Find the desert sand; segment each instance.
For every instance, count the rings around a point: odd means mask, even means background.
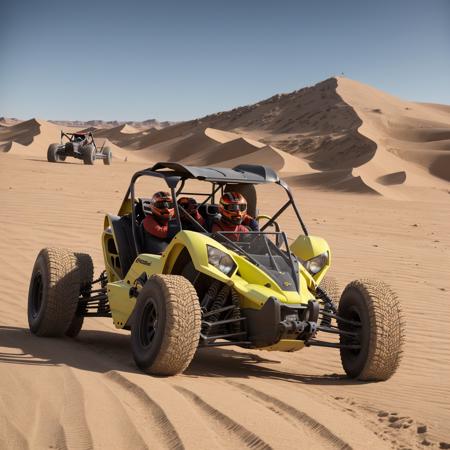
[[[439,442],[450,442],[450,333],[448,328],[450,281],[449,193],[450,109],[446,106],[407,102],[350,79],[334,78],[290,94],[279,95],[257,104],[156,130],[123,124],[95,129],[100,144],[106,139],[114,153],[113,166],[86,166],[74,159],[56,165],[46,162],[47,144],[58,141],[60,126],[41,119],[0,121],[0,200],[3,210],[0,220],[0,448],[261,448],[408,448],[439,447]],[[333,264],[330,274],[338,279],[342,288],[352,279],[365,277],[385,279],[400,296],[406,320],[406,343],[399,371],[386,383],[360,383],[345,378],[336,350],[313,348],[294,353],[252,351],[234,347],[199,350],[185,374],[171,378],[152,377],[138,372],[132,359],[128,332],[116,330],[108,319],[87,318],[78,339],[36,338],[29,333],[26,314],[28,284],[35,257],[42,247],[64,247],[92,254],[98,274],[103,266],[100,242],[104,212],[117,212],[132,174],[160,159],[230,167],[242,162],[274,165],[290,183],[311,235],[325,236],[332,248]],[[259,209],[270,215],[282,201],[281,190],[267,186],[259,188]],[[299,232],[288,214],[280,223],[292,238]],[[156,182],[148,188],[158,190],[163,187]]]

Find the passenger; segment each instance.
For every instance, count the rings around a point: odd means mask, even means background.
[[[169,221],[174,217],[174,206],[172,196],[167,192],[159,191],[154,194],[150,203],[150,208],[151,214],[148,214],[144,219],[142,223],[145,230],[150,235],[162,240],[170,239],[173,236],[169,236]]]
[[[234,192],[225,192],[220,199],[219,210],[221,218],[214,223],[212,229],[212,233],[221,231],[230,232],[236,232],[234,233],[226,233],[225,235],[229,240],[238,241],[240,236],[239,233],[248,233],[250,229],[250,225],[252,218],[247,213],[247,203],[244,197],[240,193]],[[247,220],[248,225],[244,225],[244,220]]]
[[[193,218],[201,225],[204,226],[205,224],[205,220],[199,212],[198,209],[199,206],[195,198],[191,197],[182,197],[178,199],[178,204]],[[195,226],[186,216],[184,212],[180,211],[180,216],[182,224],[184,229],[196,230]]]

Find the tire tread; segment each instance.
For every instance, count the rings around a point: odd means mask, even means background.
[[[67,330],[74,316],[78,304],[79,286],[79,271],[75,254],[69,250],[56,248],[45,248],[39,253],[36,264],[38,263],[39,258],[43,258],[44,267],[47,273],[42,275],[48,277],[47,299],[45,312],[37,328],[34,332],[39,336],[63,336]]]
[[[181,275],[165,275],[155,274],[150,277],[143,289],[161,296],[165,304],[165,325],[162,331],[162,337],[156,355],[152,361],[143,363],[137,353],[134,354],[136,363],[145,372],[158,375],[175,375],[184,371],[190,363],[197,349],[200,336],[201,312],[197,293],[191,283]],[[131,332],[133,341],[133,332],[139,333],[139,328],[134,330],[134,326],[140,327],[139,318],[135,317],[138,324],[132,326]],[[143,292],[142,300],[138,297],[136,308],[139,312],[140,299],[144,303],[147,294]],[[139,343],[136,348],[135,352],[139,352]]]
[[[362,295],[368,309],[370,326],[370,342],[369,351],[365,365],[361,372],[357,378],[362,381],[384,381],[388,379],[395,373],[399,366],[402,356],[402,352],[405,336],[405,324],[401,308],[400,302],[397,296],[387,284],[379,280],[365,279],[361,279],[350,282],[344,290],[343,297],[348,289],[356,288]]]
[[[201,312],[196,291],[190,282],[180,275],[154,275],[151,279],[158,283],[165,295],[167,312],[166,316],[167,320],[162,343],[160,351],[151,367],[151,372],[166,375],[172,375],[183,372],[190,363],[198,346],[201,322]]]

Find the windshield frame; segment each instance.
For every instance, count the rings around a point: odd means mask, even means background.
[[[226,236],[227,234],[240,235],[261,235],[265,236],[270,235],[280,236],[282,238],[286,251],[284,251],[274,244],[278,250],[278,254],[283,258],[288,265],[291,271],[291,275],[295,285],[297,292],[299,288],[299,277],[298,271],[295,266],[295,261],[297,260],[290,251],[287,237],[284,231],[273,231],[269,232],[261,231],[236,232],[230,231],[218,231],[210,234],[210,237],[223,245],[230,246],[234,249],[236,253],[240,254],[245,257],[256,266],[264,270],[265,266],[259,262],[248,252],[240,246],[237,242],[230,239]],[[268,256],[277,271],[280,272],[280,271],[268,244],[266,239],[265,242]],[[227,245],[224,244],[215,238],[216,235],[219,235],[225,239]]]

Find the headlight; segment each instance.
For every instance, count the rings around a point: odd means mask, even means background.
[[[328,252],[325,252],[313,258],[312,258],[304,263],[305,268],[313,275],[314,275],[321,271],[323,267],[327,264],[328,260]]]
[[[207,245],[208,258],[208,262],[219,270],[226,275],[230,275],[236,268],[236,264],[232,258],[226,253],[214,247]]]

